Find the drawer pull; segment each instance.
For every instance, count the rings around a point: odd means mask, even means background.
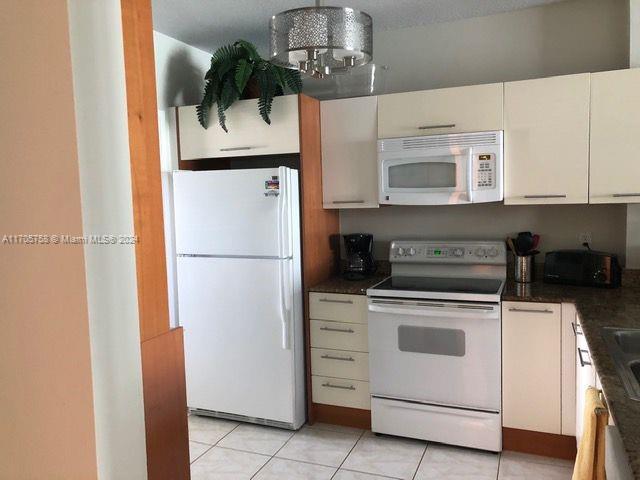
[[[455,128],[457,124],[438,124],[434,125],[430,125],[418,126],[419,131],[420,130],[426,130],[444,128]]]
[[[349,304],[353,304],[353,301],[351,300],[341,300],[324,298],[320,298],[319,301],[319,302],[330,303]]]
[[[340,201],[332,201],[333,204],[364,204],[365,202],[365,200],[344,200]]]
[[[348,333],[355,333],[353,329],[343,329],[328,327],[320,327],[320,330],[333,332]]]
[[[218,149],[222,152],[233,151],[252,150],[254,147],[248,146],[245,146],[241,147],[230,147],[222,148]]]
[[[565,198],[568,196],[565,194],[540,194],[538,195],[524,195],[525,200],[526,199],[536,199],[555,198]]]
[[[510,308],[509,308],[510,313],[511,312],[526,313],[537,313],[552,314],[553,310],[546,309],[542,310],[532,309]]]
[[[589,352],[588,351],[584,349],[578,348],[577,351],[578,351],[579,359],[580,363],[582,367],[586,366],[590,366],[592,365],[591,361],[588,361],[584,360],[583,356],[583,352],[584,353],[588,354]]]
[[[352,385],[348,386],[333,385],[333,384],[327,382],[322,384],[323,387],[339,389],[348,390],[352,390],[352,391],[356,390],[355,386]]]
[[[353,362],[356,360],[352,357],[341,357],[333,356],[326,354],[321,356],[322,359],[328,359],[333,360],[346,361]]]
[[[571,325],[575,336],[579,335],[583,335],[583,333],[580,326],[575,323],[576,322],[571,322]]]
[[[627,197],[631,197],[640,196],[640,193],[618,193],[611,195],[615,198]]]

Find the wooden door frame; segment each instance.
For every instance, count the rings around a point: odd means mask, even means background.
[[[171,328],[169,318],[160,163],[155,68],[151,0],[121,0],[121,5],[132,189],[134,229],[137,240],[135,249],[140,332],[148,480],[188,480],[190,475],[183,337],[182,328]]]

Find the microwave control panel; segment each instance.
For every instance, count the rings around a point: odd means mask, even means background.
[[[478,154],[474,155],[474,173],[473,171],[474,178],[473,180],[474,190],[494,189],[496,185],[496,159],[495,154],[484,153],[486,154]]]

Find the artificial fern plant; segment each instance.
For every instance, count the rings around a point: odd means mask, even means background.
[[[249,42],[243,40],[239,40],[232,44],[221,47],[212,56],[210,68],[205,76],[205,85],[202,102],[196,108],[199,122],[204,128],[208,128],[210,109],[216,104],[220,126],[227,132],[225,111],[238,99],[242,98],[245,88],[250,81],[255,81],[259,89],[258,111],[265,123],[270,124],[270,113],[274,97],[283,94],[286,89],[299,94],[303,86],[299,72],[281,67],[261,58],[255,46]]]

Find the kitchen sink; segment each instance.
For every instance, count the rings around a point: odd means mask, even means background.
[[[609,327],[603,328],[603,334],[608,350],[612,357],[618,374],[623,382],[626,391],[629,397],[634,400],[640,401],[640,329],[633,329]]]
[[[627,329],[623,330],[615,331],[614,336],[617,343],[620,348],[625,354],[636,355],[640,358],[640,329]]]

